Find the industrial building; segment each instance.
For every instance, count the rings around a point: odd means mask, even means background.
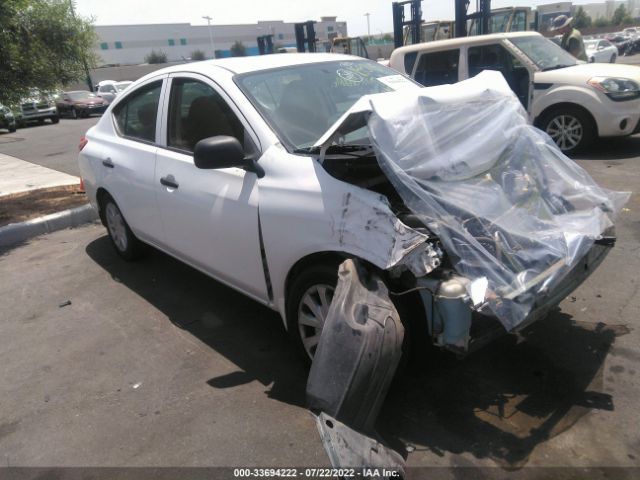
[[[94,26],[95,31],[99,39],[94,52],[100,57],[100,65],[129,65],[143,63],[145,58],[152,50],[165,52],[170,63],[190,59],[192,52],[199,50],[204,52],[207,58],[212,58],[215,50],[217,57],[231,57],[230,48],[236,42],[241,42],[245,48],[247,55],[257,55],[258,51],[257,37],[273,34],[273,42],[276,47],[296,47],[294,24],[281,21],[260,21],[255,24],[221,25],[192,25],[188,23],[162,24]],[[346,22],[337,21],[337,17],[322,17],[314,26],[319,50],[327,49],[333,37],[348,35]]]

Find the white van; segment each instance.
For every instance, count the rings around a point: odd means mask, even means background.
[[[518,32],[459,38],[418,44],[399,48],[392,53],[390,60],[391,67],[410,76],[423,85],[430,86],[454,83],[474,76],[483,70],[496,70],[501,72],[530,115],[535,125],[548,133],[566,154],[585,148],[597,137],[625,136],[640,133],[640,67],[616,64],[587,64],[576,59],[557,45],[536,32]]]

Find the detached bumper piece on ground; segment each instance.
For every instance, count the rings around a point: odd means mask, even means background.
[[[402,471],[404,463],[402,457],[375,439],[374,425],[401,358],[404,335],[404,329],[398,313],[390,299],[388,290],[381,278],[357,260],[347,260],[340,266],[338,284],[312,365],[307,386],[307,397],[310,408],[314,413],[321,438],[334,468],[373,468]]]

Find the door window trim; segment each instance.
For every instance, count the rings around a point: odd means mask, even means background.
[[[167,89],[167,80],[168,74],[163,74],[151,78],[144,82],[138,85],[132,91],[127,91],[126,95],[116,97],[117,100],[109,110],[113,130],[118,137],[131,141],[148,145],[158,146],[158,135],[161,124],[161,120],[164,104],[164,100]],[[135,137],[128,136],[121,133],[117,125],[114,112],[120,104],[147,86],[158,81],[162,81],[158,103],[158,109],[156,114],[155,141],[150,141]]]
[[[229,107],[233,113],[241,123],[254,145],[258,158],[262,153],[262,146],[258,136],[245,116],[230,96],[224,90],[221,86],[212,79],[204,75],[191,72],[177,72],[168,75],[164,99],[162,105],[161,124],[158,131],[160,136],[156,138],[158,147],[167,150],[182,154],[193,159],[193,153],[179,148],[168,146],[168,123],[170,96],[174,79],[192,79],[200,82],[212,88]]]

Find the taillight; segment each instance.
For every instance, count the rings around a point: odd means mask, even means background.
[[[78,150],[81,151],[82,151],[85,146],[87,145],[88,141],[89,140],[85,137],[87,136],[81,136],[81,138],[78,146]]]

